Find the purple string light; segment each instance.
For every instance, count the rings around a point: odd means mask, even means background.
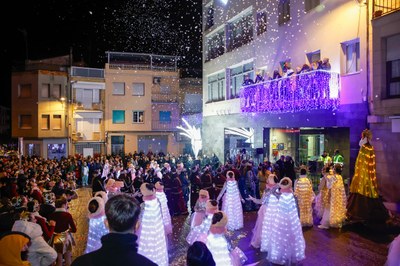
[[[316,70],[305,73],[294,75],[287,77],[273,80],[269,80],[265,82],[242,87],[240,93],[240,103],[242,112],[260,112],[279,113],[296,112],[321,109],[327,109],[336,110],[339,106],[339,101],[340,81],[338,73],[322,70]]]

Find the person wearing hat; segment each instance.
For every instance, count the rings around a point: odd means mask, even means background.
[[[276,183],[277,176],[271,173],[266,180],[265,188],[261,199],[259,199],[249,196],[249,200],[250,200],[257,204],[262,204],[258,211],[256,223],[252,231],[253,235],[251,241],[251,245],[256,248],[261,248],[262,238],[265,238],[265,235],[269,233],[269,228],[273,222],[267,218],[275,211],[271,207],[267,213],[266,210],[270,199],[275,196],[271,195],[280,187]],[[266,224],[263,226],[264,219]],[[274,199],[270,200],[273,201]],[[269,213],[266,215],[264,214]]]
[[[274,215],[274,222],[271,228],[270,239],[270,244],[267,251],[268,252],[267,259],[271,263],[283,265],[294,263],[298,263],[305,258],[305,242],[296,204],[292,189],[292,182],[290,178],[285,177],[279,182],[280,192],[279,200],[278,202],[276,212]]]
[[[191,228],[200,225],[203,220],[205,216],[205,214],[206,204],[210,197],[208,191],[204,189],[201,189],[199,192],[199,197],[194,208],[195,212],[193,214],[191,222]]]
[[[142,212],[139,224],[138,233],[139,238],[138,241],[139,246],[138,253],[146,257],[155,263],[160,266],[168,266],[168,256],[166,238],[163,220],[162,217],[160,203],[156,196],[156,190],[154,185],[150,183],[143,183],[140,188],[140,191],[143,197],[143,202],[141,205]]]
[[[171,192],[172,199],[173,205],[172,203],[173,210],[172,210],[174,215],[187,215],[188,213],[187,207],[182,189],[182,184],[180,179],[177,173],[176,167],[172,167],[171,170],[171,185],[172,183]]]
[[[300,177],[295,181],[294,190],[294,194],[297,200],[299,209],[301,226],[306,227],[304,226],[313,227],[313,217],[312,212],[313,214],[312,204],[315,198],[315,194],[313,190],[312,184],[310,180],[307,176],[307,171],[304,167],[300,171]]]
[[[201,182],[200,176],[199,169],[198,165],[194,165],[191,169],[191,172],[189,176],[190,186],[190,209],[193,214],[195,210],[194,209],[196,203],[199,197],[199,192],[201,188],[202,183]]]
[[[187,241],[190,245],[194,243],[196,241],[201,241],[205,243],[208,235],[212,220],[213,215],[217,212],[219,211],[218,208],[218,202],[215,200],[208,200],[206,203],[205,212],[205,216],[201,224],[192,228],[191,229],[186,239]]]
[[[0,265],[17,266],[25,266],[31,265],[29,261],[27,261],[27,253],[31,239],[27,234],[20,232],[10,231],[0,236],[0,249],[2,253],[0,257]]]
[[[222,210],[227,214],[229,218],[227,228],[232,231],[237,230],[243,228],[243,209],[242,204],[244,201],[239,191],[238,184],[235,178],[235,175],[233,171],[228,171],[226,175],[226,181],[222,190],[217,199],[219,202],[223,196]]]
[[[164,186],[162,181],[158,181],[155,185],[156,192],[156,196],[160,203],[163,221],[165,232],[167,235],[172,233],[172,224],[170,212],[168,206],[168,201],[165,193],[164,192]]]
[[[221,211],[214,213],[209,234],[208,233],[206,245],[212,254],[214,259],[217,266],[234,265],[242,265],[247,259],[242,251],[238,248],[232,249],[232,245],[228,241],[226,237],[227,224],[229,220],[227,214]]]
[[[88,216],[89,220],[88,235],[86,248],[84,254],[97,250],[101,247],[101,237],[107,234],[109,230],[105,226],[104,222],[106,218],[104,209],[105,203],[104,199],[99,196],[95,196],[89,200],[88,207]]]

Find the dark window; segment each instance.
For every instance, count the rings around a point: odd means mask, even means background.
[[[320,4],[320,0],[305,0],[305,11],[307,12],[313,9],[319,5]]]
[[[400,59],[396,59],[398,60],[388,61],[386,62],[387,72],[387,81],[388,97],[400,97]]]
[[[290,0],[281,0],[279,1],[278,12],[278,25],[281,25],[290,20]]]
[[[252,13],[248,13],[250,14],[245,15],[234,21],[227,24],[227,28],[228,44],[227,50],[230,51],[234,50],[234,49],[242,46],[252,41],[253,39],[253,18]]]
[[[261,11],[257,13],[257,35],[260,35],[267,31],[267,15],[266,11]]]
[[[206,41],[207,48],[206,61],[216,58],[223,54],[224,54],[225,50],[224,37],[224,31],[222,30],[214,34],[210,37],[207,37],[207,43]]]
[[[211,28],[214,24],[214,7],[215,6],[211,5],[207,7],[206,6],[207,10],[206,17],[205,30],[207,30]]]

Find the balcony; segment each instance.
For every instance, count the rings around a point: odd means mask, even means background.
[[[153,120],[152,121],[152,130],[157,131],[175,131],[178,129],[175,127],[179,126],[181,121],[179,120],[172,120],[168,122],[167,121]]]
[[[310,110],[327,109],[336,110],[339,105],[340,77],[338,73],[322,70],[318,70],[273,80],[269,80],[265,82],[242,87],[240,93],[240,105],[242,112],[261,112],[278,113],[297,112]]]
[[[143,70],[166,71],[178,71],[177,62],[179,58],[178,56],[159,55],[151,54],[136,53],[118,52],[106,52],[108,60],[107,60],[110,69],[131,70]]]
[[[104,78],[104,69],[93,68],[81,67],[72,67],[71,70],[71,76],[74,77],[79,77],[98,78]]]
[[[168,93],[170,94],[162,93],[152,93],[151,98],[152,102],[163,103],[177,103],[178,101],[178,94],[176,93]]]
[[[372,14],[373,12],[373,18],[375,18],[400,10],[400,1],[398,0],[374,0],[373,5],[373,9]]]

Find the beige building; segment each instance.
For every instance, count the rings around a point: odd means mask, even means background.
[[[177,131],[176,126],[180,125],[179,79],[179,72],[177,68],[177,57],[145,54],[126,53],[108,52],[108,61],[105,67],[105,82],[106,86],[105,93],[105,133],[107,154],[114,153],[128,153],[138,151],[158,153],[159,152],[178,154],[181,149],[180,145],[177,141]]]
[[[66,100],[66,90],[68,82],[68,78],[67,67],[69,63],[69,56],[60,57],[37,61],[30,61],[19,71],[13,71],[12,76],[12,138],[23,137],[23,155],[36,155],[49,158],[58,158],[68,155],[68,127],[69,119],[67,115],[68,104]]]
[[[70,75],[71,77],[70,85],[71,91],[71,103],[70,114],[71,120],[69,136],[72,142],[72,154],[94,155],[105,153],[105,125],[104,121],[105,99],[105,90],[104,69],[89,68],[83,67],[72,67]]]

